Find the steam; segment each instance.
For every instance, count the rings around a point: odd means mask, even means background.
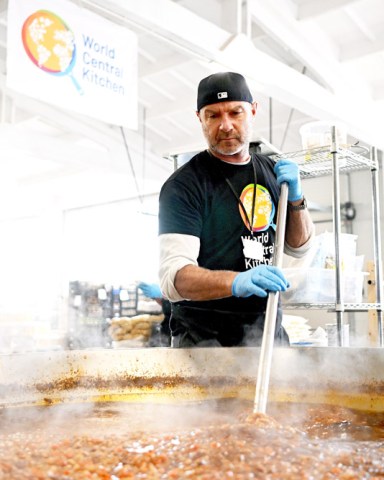
[[[252,412],[255,391],[257,368],[260,352],[260,348],[210,348],[176,349],[141,349],[38,353],[1,356],[0,422],[2,426],[12,428],[19,424],[49,431],[62,431],[69,435],[84,433],[129,433],[143,430],[161,432],[236,422],[244,411]],[[382,406],[377,385],[382,385],[384,373],[380,367],[382,363],[380,349],[300,348],[274,348],[267,413],[285,424],[293,421],[299,429],[308,422],[308,412],[302,405],[313,406],[330,403],[347,409],[357,407],[365,411]],[[44,402],[46,407],[27,408]]]
[[[19,407],[7,408],[0,411],[0,429],[3,434],[20,432],[31,433],[36,432],[59,435],[67,437],[79,435],[87,435],[101,437],[108,435],[128,435],[140,432],[151,433],[166,433],[182,431],[210,426],[235,423],[239,421],[239,415],[245,411],[250,411],[250,403],[236,400],[210,400],[202,402],[182,402],[163,404],[120,402],[93,402],[78,404],[59,404],[46,407]]]

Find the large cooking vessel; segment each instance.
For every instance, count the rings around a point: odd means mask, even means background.
[[[0,406],[45,405],[60,403],[96,401],[169,402],[191,401],[220,398],[240,398],[250,400],[254,399],[257,370],[260,348],[220,348],[186,349],[147,348],[143,349],[34,352],[0,356]],[[370,411],[384,411],[384,350],[377,348],[276,348],[273,353],[269,397],[269,401],[277,402],[326,403]]]

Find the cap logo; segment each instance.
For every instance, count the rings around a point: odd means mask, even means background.
[[[217,97],[219,99],[229,98],[228,97],[228,92],[218,92]]]

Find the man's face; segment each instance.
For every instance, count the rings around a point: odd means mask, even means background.
[[[197,114],[201,122],[204,135],[208,143],[210,150],[219,154],[227,156],[235,155],[245,149],[248,149],[251,135],[252,121],[256,111],[256,103],[251,104],[247,102],[235,101],[229,101],[208,105],[202,108]]]

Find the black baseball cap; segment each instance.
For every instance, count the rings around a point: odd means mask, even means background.
[[[241,74],[233,72],[221,72],[219,73],[213,74],[201,80],[198,86],[197,103],[197,111],[207,105],[227,101],[243,101],[252,103],[253,99],[250,91],[245,79]]]

